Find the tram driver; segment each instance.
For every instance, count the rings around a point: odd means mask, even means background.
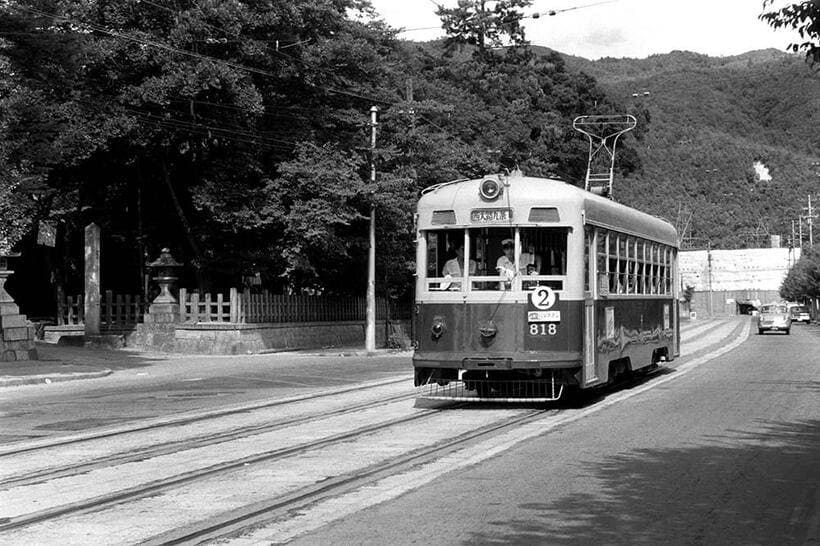
[[[514,240],[509,238],[502,240],[502,249],[504,253],[497,261],[496,268],[500,276],[505,279],[499,283],[499,290],[511,290],[512,281],[516,274],[514,258],[514,251],[515,247]]]

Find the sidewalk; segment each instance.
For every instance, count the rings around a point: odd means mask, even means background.
[[[103,377],[112,374],[113,370],[102,359],[81,358],[61,354],[61,346],[38,343],[37,348],[39,360],[27,361],[0,362],[0,388],[5,387],[36,384],[46,384],[65,381]]]
[[[207,355],[187,355],[152,353],[126,349],[120,350],[91,347],[63,345],[37,342],[39,360],[29,361],[0,362],[0,388],[23,385],[44,384],[67,381],[105,377],[118,370],[176,360],[191,358],[209,359]],[[338,357],[363,357],[369,354],[361,347],[333,347],[320,349],[307,349],[288,351],[277,351],[269,354]],[[398,354],[411,354],[410,352],[391,349],[377,349],[373,355],[378,356]],[[227,358],[224,354],[218,358]]]

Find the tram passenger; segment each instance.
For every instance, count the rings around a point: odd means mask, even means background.
[[[456,256],[445,262],[442,272],[442,276],[446,278],[457,277],[463,277],[464,263],[464,245],[460,242],[455,250]],[[441,289],[454,290],[461,290],[461,283],[454,283],[445,283]],[[472,258],[469,262],[469,275],[476,275],[476,262]]]
[[[522,283],[522,290],[529,290],[534,288],[540,285],[540,282],[537,280],[524,280]],[[534,263],[529,263],[526,267],[526,276],[535,276],[539,274]]]
[[[542,267],[542,260],[540,255],[535,253],[535,246],[531,244],[527,245],[521,245],[528,249],[520,254],[519,262],[521,265],[521,274],[530,274],[527,269],[530,264],[534,266],[536,273],[532,274],[539,274]]]
[[[499,283],[499,290],[511,290],[512,279],[515,277],[516,272],[514,262],[514,250],[515,248],[513,239],[504,239],[502,242],[502,247],[504,254],[497,260],[496,269],[499,275],[503,277],[505,280]]]

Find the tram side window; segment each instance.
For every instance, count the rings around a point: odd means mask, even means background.
[[[645,242],[641,239],[636,240],[636,289],[637,293],[642,294],[646,293],[645,289],[646,287],[644,270],[645,264],[645,254],[644,256]]]
[[[609,291],[609,286],[608,251],[608,231],[602,229],[598,230],[596,254],[597,258],[597,268],[598,282],[597,289],[602,290],[607,289],[607,294]]]

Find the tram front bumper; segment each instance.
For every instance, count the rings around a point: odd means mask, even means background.
[[[455,359],[453,353],[426,353],[413,355],[413,365],[417,368],[442,368],[466,370],[477,370],[494,369],[505,370],[522,369],[526,370],[537,369],[552,369],[581,367],[582,361],[582,355],[578,352],[557,352],[555,353],[538,353],[537,359],[535,355],[518,353],[509,355],[466,355],[459,359]]]

